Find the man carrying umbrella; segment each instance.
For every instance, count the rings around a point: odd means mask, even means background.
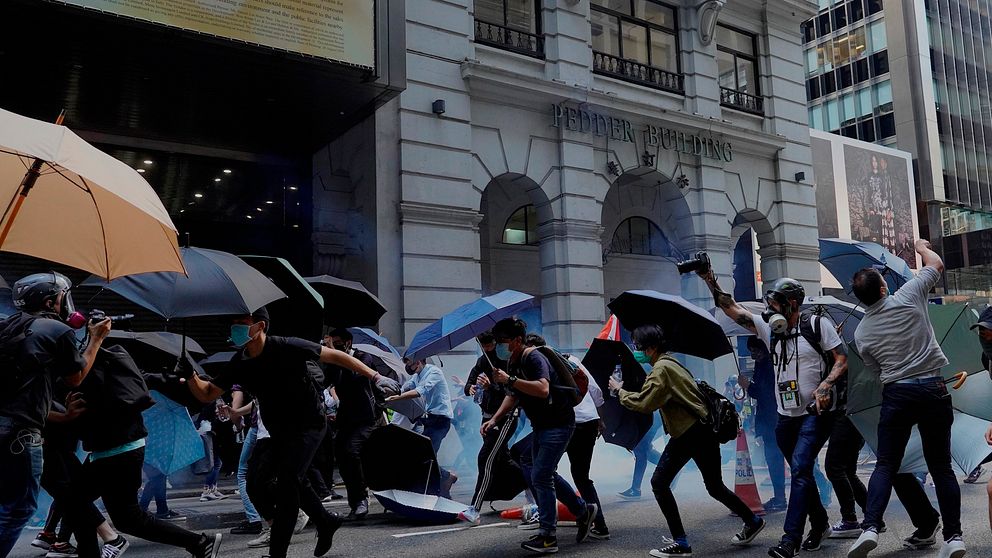
[[[863,558],[877,546],[883,515],[892,491],[894,477],[900,468],[913,426],[918,426],[928,470],[933,477],[943,522],[944,545],[939,556],[946,558],[959,558],[965,554],[960,518],[960,488],[951,466],[950,430],[954,419],[951,399],[941,374],[941,368],[949,363],[937,340],[927,310],[927,295],[940,279],[944,266],[940,257],[932,250],[928,241],[919,238],[914,245],[921,257],[925,268],[890,297],[887,282],[875,267],[858,270],[852,281],[854,293],[867,310],[855,333],[855,342],[868,370],[878,374],[883,385],[881,414],[878,429],[878,460],[868,485],[868,504],[861,536],[850,548],[848,557]]]
[[[256,396],[272,440],[276,462],[277,492],[276,508],[271,531],[270,554],[271,558],[285,558],[301,506],[317,527],[317,541],[314,556],[322,556],[331,548],[333,535],[342,522],[340,518],[327,512],[306,480],[306,473],[326,431],[326,424],[319,363],[343,366],[371,379],[382,390],[397,390],[396,382],[379,374],[346,353],[297,338],[287,338],[267,335],[270,319],[264,306],[249,315],[236,318],[231,327],[231,339],[240,349],[226,368],[209,382],[193,374],[189,381],[190,390],[200,401],[209,402],[219,397],[236,383]]]

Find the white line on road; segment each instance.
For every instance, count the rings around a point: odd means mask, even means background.
[[[426,535],[460,531],[474,529],[480,529],[510,525],[508,522],[500,522],[502,523],[497,523],[468,527],[459,527],[416,532],[393,534],[392,537],[397,538],[401,538]]]

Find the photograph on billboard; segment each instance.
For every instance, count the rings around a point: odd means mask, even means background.
[[[815,194],[819,236],[825,238],[835,238],[839,237],[838,217],[836,195],[834,183],[834,172],[832,158],[832,146],[829,141],[811,137],[811,147],[815,155],[813,159]]]

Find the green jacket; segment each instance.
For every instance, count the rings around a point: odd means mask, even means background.
[[[674,438],[681,436],[697,421],[708,416],[708,412],[695,380],[676,360],[666,354],[657,360],[646,379],[640,392],[629,391],[621,389],[618,393],[620,403],[628,409],[646,414],[660,410],[666,431]]]

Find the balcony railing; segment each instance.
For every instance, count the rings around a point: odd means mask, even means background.
[[[743,92],[731,89],[720,87],[721,105],[758,115],[763,115],[763,99],[759,97]]]
[[[680,94],[684,93],[684,79],[682,75],[662,69],[613,56],[602,52],[594,51],[594,71],[598,73],[644,85]]]
[[[493,46],[529,56],[540,58],[544,58],[544,37],[539,35],[475,19],[475,42]]]

